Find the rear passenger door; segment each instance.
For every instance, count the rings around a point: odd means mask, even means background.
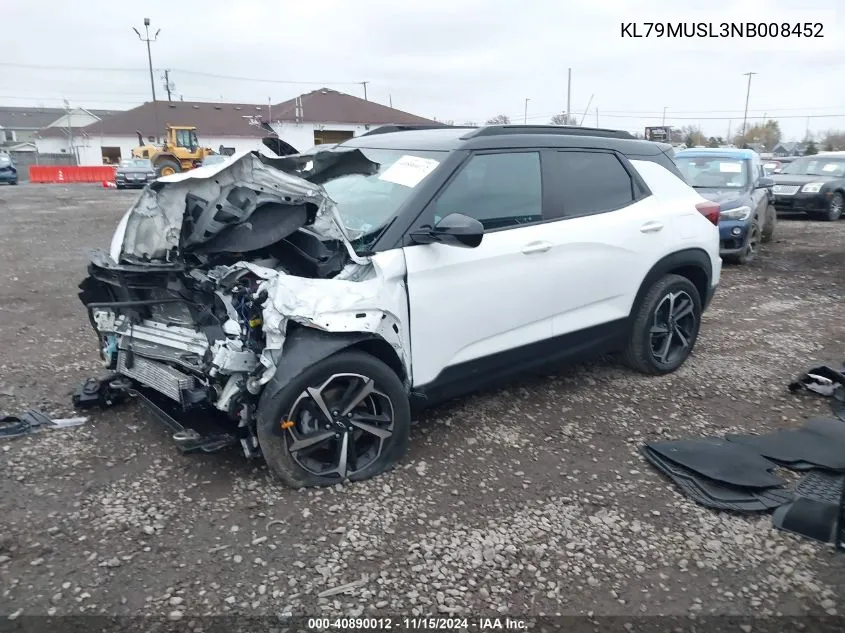
[[[558,336],[596,327],[594,336],[614,335],[614,326],[623,327],[641,283],[652,266],[670,251],[672,244],[671,212],[661,206],[626,159],[612,151],[589,149],[547,151],[543,156],[544,182],[548,183],[544,208],[546,217],[545,236],[552,244],[547,263],[554,314],[552,321],[553,335]]]

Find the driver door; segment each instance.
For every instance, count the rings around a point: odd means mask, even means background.
[[[406,263],[410,315],[411,351],[414,386],[459,381],[480,373],[490,374],[515,362],[515,356],[528,345],[549,338],[552,332],[551,319],[553,307],[545,265],[550,244],[545,237],[548,227],[543,224],[543,192],[540,151],[478,152],[469,158],[418,218],[411,230],[433,225],[450,213],[459,213],[478,219],[486,227],[480,246],[469,248],[439,244],[412,245],[404,247]]]

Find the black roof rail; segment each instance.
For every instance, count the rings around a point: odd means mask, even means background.
[[[472,128],[472,126],[453,126],[445,124],[421,124],[417,125],[413,124],[391,124],[387,125],[383,125],[359,135],[357,136],[368,136],[377,134],[390,133],[404,131],[427,130],[432,129],[455,128]]]
[[[544,125],[492,125],[481,127],[461,138],[466,139],[487,136],[509,135],[516,134],[545,134],[600,137],[626,139],[636,139],[633,135],[626,131],[609,129],[574,126]]]

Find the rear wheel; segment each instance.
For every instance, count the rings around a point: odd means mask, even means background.
[[[388,470],[403,456],[407,448],[410,425],[410,407],[404,385],[394,371],[377,358],[359,351],[345,351],[320,361],[296,378],[265,404],[261,416],[275,421],[278,426],[274,429],[259,424],[258,437],[264,457],[273,473],[286,484],[294,488],[331,485],[347,480],[356,481],[367,479]]]
[[[177,173],[181,172],[181,165],[176,161],[169,159],[163,159],[157,163],[157,170],[159,176],[168,176]]]
[[[835,192],[830,201],[827,212],[821,214],[821,219],[828,221],[834,221],[839,220],[845,210],[845,196],[840,192]]]
[[[624,353],[624,362],[634,370],[648,374],[666,374],[674,371],[683,364],[693,350],[699,330],[702,311],[701,298],[694,284],[688,279],[679,275],[669,274],[657,281],[637,307],[628,345]]]

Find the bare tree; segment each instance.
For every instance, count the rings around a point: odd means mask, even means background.
[[[571,115],[564,112],[553,115],[549,122],[552,125],[577,125],[577,121],[575,117]]]
[[[501,114],[487,120],[486,123],[488,125],[499,125],[510,124],[510,119],[507,115]]]
[[[466,121],[462,123],[463,126],[476,127],[477,125],[477,123],[473,121]]]

